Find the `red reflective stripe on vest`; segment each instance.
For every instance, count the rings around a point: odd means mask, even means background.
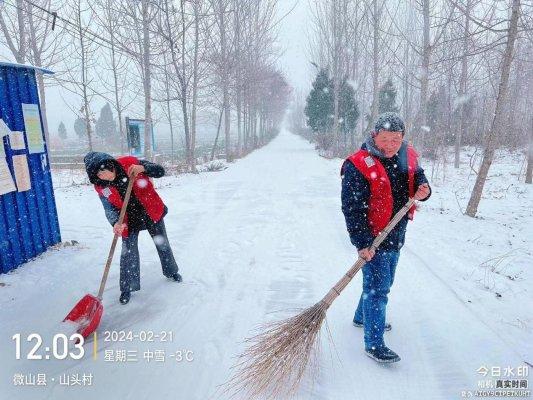
[[[385,169],[378,157],[373,156],[366,150],[360,150],[347,158],[368,181],[370,189],[370,197],[368,207],[368,221],[371,233],[376,236],[384,229],[392,217],[393,207],[393,200],[391,184]],[[417,166],[417,152],[409,145],[407,151],[408,176],[409,196],[411,197],[415,194],[414,181],[414,176]],[[413,206],[409,211],[409,219],[413,218],[415,207]]]
[[[143,207],[148,215],[154,222],[158,222],[161,218],[164,212],[164,204],[160,197],[155,190],[151,181],[145,174],[139,174],[135,179],[132,191]],[[94,186],[99,195],[106,197],[111,204],[116,208],[120,210],[123,204],[123,200],[115,187],[111,186],[103,187],[96,185]],[[133,156],[125,156],[117,158],[117,163],[118,161],[126,173],[131,165],[139,165],[138,159]],[[127,237],[128,233],[127,228],[123,233],[122,237]],[[124,221],[127,225],[127,214]]]

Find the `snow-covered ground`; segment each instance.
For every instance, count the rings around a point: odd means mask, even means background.
[[[104,312],[97,343],[91,338],[85,345],[86,355],[80,360],[15,360],[14,334],[39,333],[48,347],[54,333],[61,332],[60,321],[85,293],[96,293],[112,236],[100,203],[91,186],[64,187],[55,191],[63,240],[77,240],[80,245],[54,250],[0,278],[0,398],[9,399],[197,399],[218,398],[217,387],[228,379],[234,358],[243,348],[242,341],[258,324],[287,316],[287,310],[312,305],[343,275],[357,256],[348,239],[340,206],[340,160],[321,159],[310,144],[284,130],[273,142],[220,172],[164,178],[158,188],[170,210],[165,223],[185,282],[178,284],[163,278],[155,249],[147,233],[140,235],[142,290],[133,294],[128,306],[118,304],[118,254],[113,264],[104,298]],[[504,155],[493,166],[477,220],[462,215],[474,179],[467,164],[457,173],[448,167],[445,184],[439,176],[432,184],[434,197],[422,206],[409,228],[407,244],[403,249],[389,303],[388,318],[394,328],[385,334],[388,345],[402,356],[402,362],[387,366],[377,364],[363,353],[362,330],[350,324],[361,289],[361,276],[357,276],[329,310],[328,321],[334,345],[324,339],[320,376],[313,386],[306,380],[297,398],[304,399],[460,399],[462,391],[478,389],[478,381],[492,379],[477,372],[480,368],[507,368],[533,363],[532,223],[533,197],[531,188],[515,179],[521,163],[517,155]],[[172,332],[173,341],[105,341],[105,331]],[[47,373],[48,385],[37,387],[15,386],[12,381],[15,373]],[[58,381],[63,374],[94,374],[91,386],[63,386]],[[138,362],[117,362],[123,351],[137,352]],[[142,357],[151,350],[165,352],[165,361]],[[177,351],[190,360],[176,361]],[[24,343],[22,357],[32,346]]]

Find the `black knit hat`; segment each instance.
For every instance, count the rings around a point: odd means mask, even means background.
[[[379,115],[375,125],[375,134],[379,133],[381,130],[385,130],[393,132],[400,132],[405,133],[405,126],[403,121],[399,115],[393,112],[386,112]]]
[[[118,163],[111,155],[101,152],[90,152],[84,157],[84,161],[89,180],[93,184],[99,181],[97,175],[99,171],[104,169],[111,170],[117,170]]]

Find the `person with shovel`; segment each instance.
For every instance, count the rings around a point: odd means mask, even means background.
[[[405,241],[405,236],[408,220],[413,218],[414,206],[391,231],[383,243],[374,251],[371,247],[374,238],[384,229],[391,219],[407,202],[409,198],[422,201],[427,200],[432,193],[423,170],[418,163],[418,156],[414,149],[404,140],[405,126],[401,118],[396,113],[384,113],[379,116],[375,125],[375,129],[359,150],[346,159],[342,167],[342,208],[351,242],[358,250],[358,255],[367,261],[363,268],[363,290],[353,320],[353,324],[364,329],[365,352],[368,356],[381,363],[399,362],[401,358],[384,344],[384,330],[390,330],[391,326],[385,319],[389,292],[394,280],[395,271],[401,249]]]
[[[122,236],[122,248],[120,262],[120,303],[125,305],[129,302],[132,291],[140,290],[140,263],[138,247],[138,236],[140,231],[147,230],[154,241],[162,265],[163,275],[177,282],[181,282],[182,278],[178,271],[178,266],[174,258],[167,236],[163,219],[168,211],[149,178],[158,178],[163,176],[165,172],[163,167],[157,164],[131,156],[124,156],[116,159],[108,154],[100,152],[89,152],[84,159],[87,174],[101,200],[107,219],[113,227],[114,234]],[[124,223],[118,224],[120,212],[128,185],[130,179],[134,179],[132,193],[127,205]]]

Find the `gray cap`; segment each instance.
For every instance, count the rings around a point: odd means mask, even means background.
[[[405,126],[403,121],[399,115],[393,112],[385,112],[380,115],[377,120],[375,126],[375,132],[377,133],[382,130],[385,130],[393,132],[400,132],[405,133]]]

